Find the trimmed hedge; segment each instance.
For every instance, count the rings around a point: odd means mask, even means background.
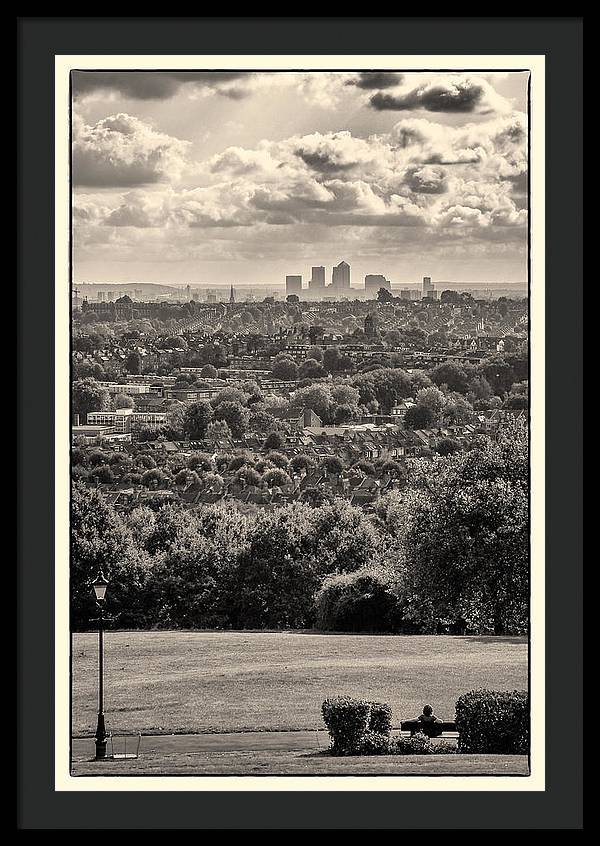
[[[363,700],[356,700],[349,697],[335,697],[326,699],[322,704],[322,715],[332,740],[332,751],[336,754],[360,754],[364,742],[380,749],[381,745],[380,738],[384,739],[387,743],[391,730],[392,710],[388,704]],[[381,754],[381,750],[377,752],[362,752],[362,754]]]
[[[388,704],[384,703],[370,702],[371,709],[370,712],[368,730],[388,737],[390,736],[392,724],[392,709]]]
[[[456,723],[459,734],[458,751],[462,753],[524,754],[529,753],[529,699],[527,691],[502,691],[474,690],[459,697],[456,703]]]

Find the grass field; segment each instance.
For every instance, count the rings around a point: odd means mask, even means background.
[[[254,633],[248,632],[107,632],[105,639],[105,706],[107,729],[112,732],[177,733],[312,729],[323,727],[320,714],[321,701],[327,696],[345,694],[388,702],[393,707],[394,725],[419,713],[425,702],[430,702],[439,716],[452,720],[457,696],[479,686],[503,690],[527,687],[527,638],[427,636],[328,635],[305,632]],[[97,704],[97,635],[87,633],[73,635],[72,654],[73,735],[78,737],[94,733]]]
[[[350,776],[369,775],[423,776],[498,775],[528,776],[528,764],[526,756],[490,755],[447,755],[360,757],[337,758],[323,753],[294,751],[286,752],[237,752],[220,753],[177,753],[161,755],[145,751],[138,760],[125,762],[111,761],[100,762],[91,761],[89,755],[74,757],[72,772],[74,776],[98,775],[107,776],[179,775],[196,776],[243,775],[247,776],[274,775]]]

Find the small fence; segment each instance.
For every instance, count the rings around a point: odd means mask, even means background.
[[[110,745],[110,753],[107,757],[113,760],[138,759],[141,742],[141,732],[115,735],[111,732],[108,736],[108,742]]]

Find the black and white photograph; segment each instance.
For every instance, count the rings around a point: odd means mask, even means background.
[[[60,621],[69,631],[69,778],[74,782],[152,777],[325,778],[501,778],[504,789],[524,789],[541,757],[532,755],[532,680],[542,678],[532,662],[532,611],[542,599],[543,581],[533,575],[532,399],[544,390],[532,363],[532,305],[538,295],[532,245],[532,116],[543,114],[542,71],[524,55],[496,65],[424,60],[323,63],[210,64],[200,56],[183,66],[75,62],[69,66],[68,260],[69,362],[63,389],[69,392],[68,606]]]

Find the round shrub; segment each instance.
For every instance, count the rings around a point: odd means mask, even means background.
[[[390,741],[388,735],[369,730],[363,736],[358,745],[357,753],[361,755],[382,755],[390,753]]]
[[[410,737],[399,737],[396,744],[396,750],[398,754],[405,755],[416,755],[433,754],[436,748],[432,741],[422,733],[419,732]]]
[[[332,740],[332,752],[339,755],[356,753],[360,746],[360,742],[368,730],[371,707],[370,702],[363,700],[356,700],[349,697],[327,698],[322,704],[322,715]]]
[[[394,592],[391,576],[384,571],[371,568],[363,568],[352,573],[335,574],[326,579],[315,597],[316,615],[316,625],[320,630],[355,632],[363,631],[376,632],[395,632],[401,627],[401,611],[398,598]]]
[[[459,734],[458,751],[462,753],[516,754],[529,754],[529,699],[527,691],[500,692],[481,689],[464,694],[456,702],[456,723]]]

